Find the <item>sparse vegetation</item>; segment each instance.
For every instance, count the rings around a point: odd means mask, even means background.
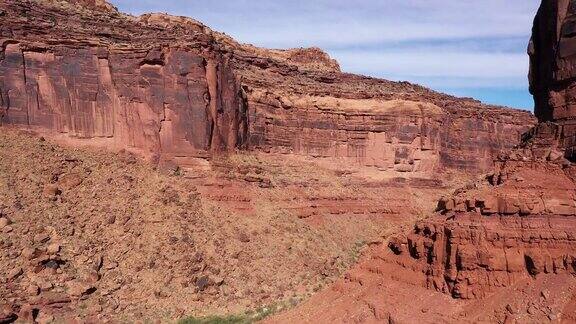
[[[246,324],[253,323],[252,320],[244,316],[235,316],[230,316],[223,317],[219,316],[214,316],[198,318],[192,317],[188,317],[179,321],[178,324]]]
[[[245,153],[215,162],[203,178],[198,180],[195,168],[189,171],[195,177],[177,176],[164,170],[156,170],[128,152],[113,153],[94,148],[67,148],[20,132],[3,129],[0,133],[0,193],[0,209],[11,221],[12,230],[7,236],[15,248],[22,250],[36,233],[47,233],[55,240],[62,238],[60,254],[67,260],[65,271],[74,275],[82,271],[75,253],[76,245],[88,254],[102,255],[104,261],[114,265],[100,271],[117,273],[121,278],[137,278],[129,285],[138,296],[152,296],[159,301],[142,308],[141,303],[127,298],[121,300],[121,306],[131,309],[126,315],[152,320],[162,312],[162,318],[171,319],[176,313],[192,313],[200,308],[205,314],[226,314],[253,308],[260,303],[272,303],[278,301],[303,300],[332,282],[351,266],[355,259],[350,256],[355,241],[375,236],[385,227],[364,217],[339,211],[342,197],[336,189],[345,187],[347,178],[330,169],[319,167],[316,174],[314,162],[281,156]],[[189,323],[242,323],[259,320],[280,309],[267,307],[251,313],[223,317],[189,318]],[[110,289],[114,298],[119,292],[110,277],[102,276],[96,286],[98,292]],[[89,298],[76,308],[80,313],[88,315],[98,308],[93,306],[95,299]],[[245,180],[246,175],[271,180],[273,187],[260,187],[259,183]],[[181,310],[166,305],[181,305],[181,296],[191,296]],[[314,210],[317,223],[310,216],[299,214],[302,209]],[[20,294],[0,286],[0,292]],[[330,214],[330,208],[336,208],[340,214]],[[162,253],[166,249],[173,252],[169,255]]]
[[[353,261],[354,262],[358,261],[362,254],[362,251],[367,242],[363,240],[358,240],[360,241],[356,241],[353,246],[351,252],[351,258]]]
[[[62,147],[36,137],[4,129],[0,134],[0,209],[11,221],[11,232],[7,234],[13,247],[21,251],[35,234],[47,233],[55,239],[63,238],[60,254],[68,261],[64,270],[74,276],[83,271],[75,250],[101,257],[111,266],[100,271],[115,273],[122,280],[135,280],[126,284],[136,296],[153,296],[155,301],[148,304],[129,298],[120,298],[120,306],[130,309],[123,314],[127,318],[143,318],[152,321],[160,316],[168,321],[181,314],[231,314],[233,315],[183,318],[180,323],[250,323],[258,321],[318,292],[338,278],[357,261],[365,244],[378,240],[397,227],[390,219],[409,223],[417,213],[406,197],[407,188],[387,187],[354,174],[301,157],[249,152],[222,158],[198,169],[182,169],[182,175],[154,169],[128,152],[112,153],[97,149]],[[97,292],[109,290],[114,299],[122,293],[113,277],[103,275],[96,286]],[[75,310],[87,316],[96,311],[111,317],[110,308],[98,309],[95,298],[88,298]],[[266,307],[253,312],[241,313],[262,303],[272,303],[283,300],[284,306]],[[0,288],[6,294],[21,293]],[[421,197],[423,201],[428,201],[428,194]]]
[[[276,313],[287,309],[296,305],[297,303],[293,301],[280,303],[259,308],[253,311],[250,311],[240,315],[211,316],[201,317],[187,317],[178,321],[178,324],[249,324],[258,322]]]

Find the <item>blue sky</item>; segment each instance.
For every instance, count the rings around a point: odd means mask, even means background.
[[[539,4],[538,0],[290,0],[111,0],[121,11],[137,15],[148,12],[163,12],[195,18],[215,30],[229,34],[241,42],[272,48],[286,48],[316,46],[323,48],[339,61],[344,71],[374,76],[394,80],[415,82],[437,90],[461,96],[473,97],[488,103],[499,104],[519,108],[532,109],[533,103],[527,88],[528,59],[526,51],[533,19]]]

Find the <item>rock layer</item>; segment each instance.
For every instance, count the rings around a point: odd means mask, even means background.
[[[252,148],[275,152],[292,153],[327,158],[338,158],[343,161],[403,172],[423,171],[429,172],[440,167],[454,168],[471,171],[487,170],[498,152],[517,144],[521,134],[529,129],[533,122],[533,118],[524,112],[484,105],[474,100],[457,98],[431,91],[422,87],[404,82],[394,82],[337,72],[328,67],[313,71],[301,66],[291,67],[247,48],[243,48],[235,55],[247,94],[250,120],[250,144]]]
[[[393,82],[342,73],[337,62],[319,49],[268,50],[241,44],[188,18],[151,14],[134,17],[121,14],[104,1],[43,1],[7,0],[0,5],[3,15],[0,27],[0,99],[2,123],[39,129],[92,143],[136,150],[148,155],[161,155],[166,158],[203,156],[207,153],[248,147],[257,150],[291,153],[342,160],[399,172],[430,171],[445,167],[471,171],[486,170],[497,153],[514,145],[519,137],[534,121],[529,113],[484,105],[474,100],[455,98],[404,82]]]
[[[576,186],[570,176],[574,169],[563,170],[561,164],[505,160],[498,166],[498,172],[490,176],[488,180],[476,184],[468,189],[462,189],[455,196],[439,200],[439,214],[417,224],[412,232],[405,237],[395,237],[389,244],[389,260],[393,268],[408,269],[409,274],[397,278],[450,294],[455,297],[467,299],[483,298],[503,287],[508,287],[528,278],[534,278],[542,274],[576,273],[576,233],[574,226],[576,219]]]

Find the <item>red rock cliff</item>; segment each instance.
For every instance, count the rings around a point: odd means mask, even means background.
[[[3,1],[0,5],[3,18],[0,27],[0,98],[2,122],[56,132],[76,138],[89,139],[118,147],[128,147],[139,150],[146,154],[162,154],[168,156],[192,156],[211,151],[227,150],[242,146],[246,139],[246,114],[239,83],[230,66],[229,59],[214,49],[216,45],[214,39],[205,33],[202,26],[190,20],[186,29],[166,28],[163,17],[150,15],[137,18],[120,15],[100,1],[82,1],[82,6],[64,2],[47,4],[24,1]],[[86,12],[86,6],[100,10]]]
[[[90,143],[132,148],[147,154],[160,154],[167,158],[197,156],[210,152],[246,147],[258,150],[307,155],[350,163],[357,163],[400,172],[430,171],[445,167],[473,171],[489,169],[493,157],[502,150],[513,146],[534,121],[530,113],[484,105],[474,100],[455,98],[404,82],[393,82],[343,73],[336,62],[319,49],[268,50],[238,43],[225,35],[214,32],[192,19],[156,14],[134,17],[121,14],[103,0],[30,2],[22,0],[8,0],[1,3],[2,19],[0,26],[0,98],[2,122],[60,134],[67,138],[90,139]]]
[[[430,171],[440,167],[446,167],[477,171],[489,169],[495,156],[503,149],[510,148],[517,144],[521,135],[534,123],[533,117],[526,112],[485,105],[473,100],[452,97],[405,82],[395,82],[343,73],[329,63],[317,64],[315,68],[285,59],[290,54],[258,50],[250,47],[242,46],[235,51],[235,62],[247,93],[250,119],[250,147],[269,151],[301,154],[327,158],[338,158],[344,161],[374,166],[384,170],[394,170],[402,172]],[[317,62],[327,62],[323,57]]]

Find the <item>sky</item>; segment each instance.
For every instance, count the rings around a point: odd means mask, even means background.
[[[528,91],[528,58],[526,51],[532,25],[540,0],[287,0],[110,0],[120,11],[137,15],[149,12],[161,12],[191,17],[202,22],[213,29],[227,34],[242,42],[270,48],[320,47],[338,60],[343,71],[394,80],[414,82],[442,92],[464,97],[472,97],[488,103],[532,110],[534,101]]]

